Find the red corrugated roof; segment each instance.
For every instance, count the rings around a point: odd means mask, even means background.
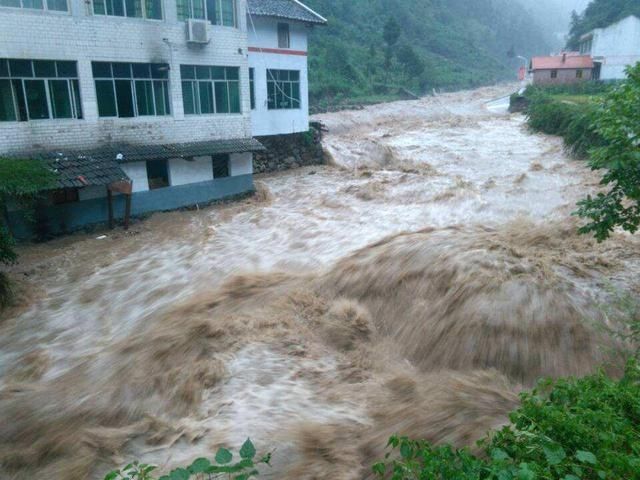
[[[532,70],[567,69],[589,69],[594,67],[593,58],[589,55],[577,55],[573,52],[567,52],[566,56],[560,55],[556,56],[534,57],[532,59]]]

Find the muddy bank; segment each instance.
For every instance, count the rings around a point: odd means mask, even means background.
[[[334,166],[311,167],[261,176],[259,197],[197,211],[156,215],[127,234],[118,232],[98,241],[95,236],[76,236],[22,249],[22,263],[11,270],[36,294],[0,324],[0,416],[14,420],[0,426],[0,477],[97,478],[107,470],[135,458],[160,465],[163,470],[209,454],[220,444],[237,447],[249,436],[264,450],[277,449],[270,475],[275,478],[365,478],[370,464],[381,456],[389,434],[398,433],[466,446],[506,420],[520,390],[531,385],[539,375],[584,374],[606,361],[615,374],[618,346],[602,333],[602,327],[617,327],[597,307],[615,289],[639,293],[640,251],[637,239],[621,234],[602,245],[577,234],[572,212],[577,199],[596,188],[597,178],[581,164],[564,156],[559,139],[526,133],[521,117],[488,111],[483,105],[501,91],[487,89],[322,116],[329,128],[324,147],[333,154]]]

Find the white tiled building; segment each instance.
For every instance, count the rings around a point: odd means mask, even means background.
[[[268,87],[266,68],[252,70],[256,77],[250,82],[249,64],[260,53],[249,50],[248,21],[256,22],[267,39],[266,23],[272,26],[275,39],[281,22],[272,19],[300,9],[321,23],[322,19],[295,0],[250,0],[268,14],[248,15],[247,0],[0,0],[0,156],[26,157],[59,155],[61,162],[73,157],[75,170],[80,153],[88,171],[119,168],[133,193],[132,214],[182,207],[252,190],[252,152],[263,148],[252,135],[283,133],[279,127],[293,118],[296,132],[308,129],[306,58],[294,53],[295,59],[304,58],[304,64],[272,61],[267,68],[297,70],[299,102],[289,111],[260,105],[251,98],[262,99]],[[68,183],[60,183],[64,194],[56,192],[51,215],[65,218],[59,229],[70,229],[89,223],[104,222],[105,202],[111,184],[89,181],[82,175]],[[306,51],[306,25],[294,17],[291,22],[289,51]],[[276,91],[292,89],[293,80],[278,77]],[[116,216],[121,215],[124,206],[121,198],[116,198]],[[274,59],[290,58],[288,54],[279,53]]]
[[[580,50],[582,54],[589,54],[593,57],[594,65],[594,80],[612,80],[625,79],[625,68],[640,61],[640,19],[635,16],[630,16],[605,28],[596,29],[581,38]]]
[[[252,80],[252,133],[257,136],[298,133],[308,130],[309,119],[307,54],[308,50],[308,33],[313,26],[326,24],[326,19],[299,2],[288,0],[249,0],[247,25],[248,31],[250,76]]]

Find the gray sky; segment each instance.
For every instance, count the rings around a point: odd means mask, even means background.
[[[545,28],[550,42],[555,50],[563,47],[566,34],[569,32],[570,14],[574,10],[582,12],[591,0],[517,0],[531,12],[541,27]]]

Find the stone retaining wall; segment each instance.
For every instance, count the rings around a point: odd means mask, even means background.
[[[325,164],[321,141],[322,137],[322,126],[317,123],[311,123],[309,132],[259,137],[255,137],[268,149],[264,152],[258,152],[253,155],[254,174],[279,171],[311,165]]]

